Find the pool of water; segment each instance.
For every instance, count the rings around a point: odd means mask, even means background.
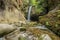
[[[0,38],[0,40],[3,40],[3,38]]]

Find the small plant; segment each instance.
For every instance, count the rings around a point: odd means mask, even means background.
[[[42,40],[44,39],[40,36],[38,40]]]
[[[27,39],[23,37],[19,37],[19,39],[17,40],[25,40]]]

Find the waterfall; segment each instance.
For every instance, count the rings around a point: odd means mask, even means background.
[[[32,6],[29,6],[28,15],[27,19],[28,21],[29,23],[30,21],[30,16],[32,8]]]

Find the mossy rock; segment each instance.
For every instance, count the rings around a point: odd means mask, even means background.
[[[38,19],[41,19],[39,21],[40,23],[45,25],[55,33],[59,36],[60,36],[60,31],[59,33],[60,29],[60,10],[52,11],[54,10],[50,11],[47,15],[42,16]]]

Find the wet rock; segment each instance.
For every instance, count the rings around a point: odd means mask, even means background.
[[[0,40],[3,40],[3,38],[0,38]]]

